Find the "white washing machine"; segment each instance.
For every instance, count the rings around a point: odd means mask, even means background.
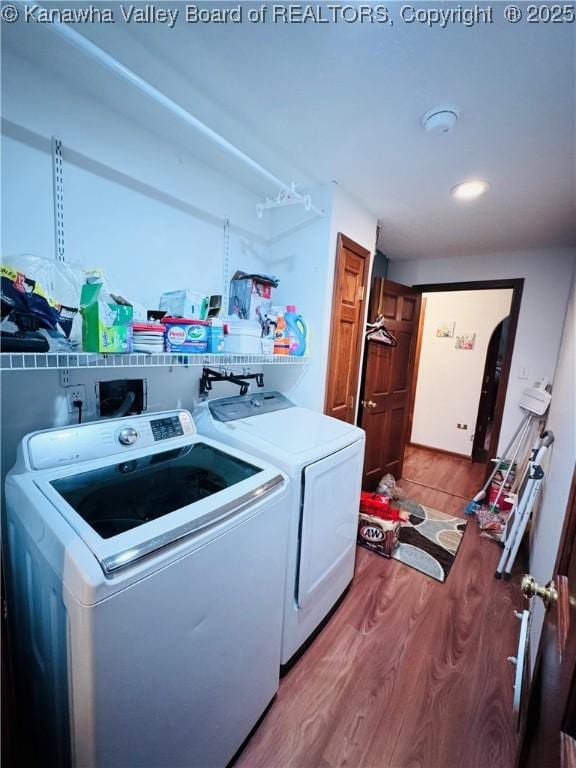
[[[295,405],[279,392],[265,392],[252,395],[224,398],[202,403],[193,415],[199,432],[266,460],[282,469],[291,478],[289,538],[282,646],[282,664],[286,664],[319,625],[349,584],[353,575],[365,440],[364,431],[349,424]]]
[[[25,687],[36,731],[29,730],[43,765],[107,768],[223,768],[241,745],[273,697],[278,685],[288,521],[288,483],[282,473],[262,460],[197,435],[190,413],[183,410],[126,418],[34,433],[23,439],[16,464],[6,481],[9,594],[19,681]]]

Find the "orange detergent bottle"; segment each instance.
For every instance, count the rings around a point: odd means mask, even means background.
[[[290,340],[283,310],[278,310],[277,313],[276,327],[274,339],[274,354],[279,355],[289,355],[290,351]]]

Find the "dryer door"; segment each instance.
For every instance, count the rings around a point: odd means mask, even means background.
[[[347,570],[351,580],[353,573],[364,447],[365,441],[361,440],[305,468],[303,473],[304,491],[301,524],[299,568],[296,595],[298,606],[304,609],[325,591],[330,589],[330,584],[337,571],[339,576],[343,570]]]

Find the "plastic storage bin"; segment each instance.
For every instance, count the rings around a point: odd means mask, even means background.
[[[262,330],[259,322],[251,320],[225,320],[225,326],[224,345],[224,352],[236,354],[261,354],[262,350],[261,343],[261,336]]]

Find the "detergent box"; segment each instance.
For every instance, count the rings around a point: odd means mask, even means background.
[[[167,317],[162,320],[166,328],[165,335],[165,348],[166,352],[197,353],[206,353],[208,349],[210,330],[210,322],[186,318],[176,318]]]
[[[116,297],[109,294],[101,282],[89,282],[82,286],[80,303],[82,319],[82,340],[83,350],[88,352],[109,353],[126,353],[131,351],[133,334],[132,328],[133,308],[120,297]]]

